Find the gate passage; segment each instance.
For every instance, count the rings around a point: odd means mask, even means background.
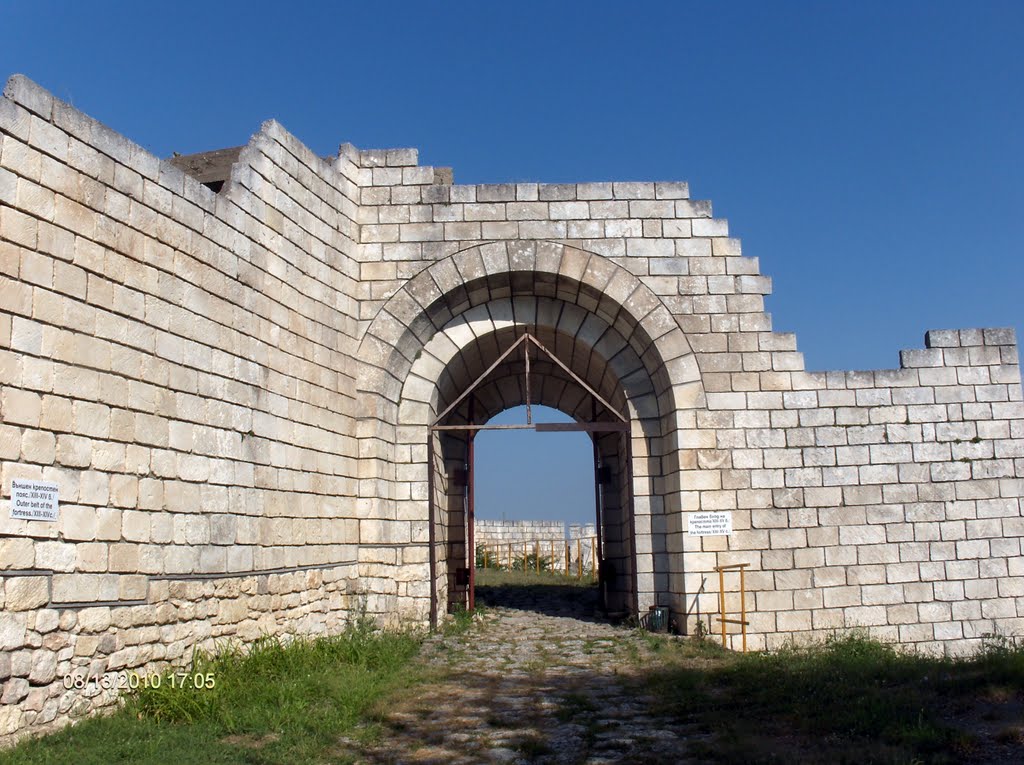
[[[477,546],[475,538],[475,437],[478,432],[488,430],[533,430],[539,432],[557,432],[618,433],[624,436],[626,459],[625,486],[631,486],[629,423],[626,417],[548,349],[529,331],[522,333],[514,342],[437,416],[429,431],[428,442],[429,464],[434,465],[435,434],[465,434],[465,472],[456,474],[465,489],[464,523],[463,530],[465,535],[464,560],[448,560],[455,568],[454,586],[449,593],[449,605],[458,602],[452,596],[464,595],[466,608],[475,609],[475,589],[478,560],[482,555],[484,569],[490,561],[496,566],[501,566],[501,550],[498,546],[491,553],[486,546]],[[563,423],[533,422],[533,376],[536,372],[536,364],[531,369],[531,351],[563,372],[591,397],[591,420],[587,422]],[[522,355],[522,389],[525,393],[526,424],[490,424],[476,422],[476,390],[508,359],[518,352]],[[602,555],[603,496],[602,479],[607,480],[610,471],[602,466],[596,438],[594,444],[594,467],[597,534],[589,542],[590,575],[596,579],[604,559]],[[524,543],[521,558],[515,558],[512,545],[507,546],[505,564],[508,570],[541,570],[542,560],[540,542],[536,540],[531,562],[529,543]],[[468,406],[467,423],[450,425],[447,421],[464,401]],[[578,577],[583,578],[583,541],[577,540],[576,564]],[[558,552],[568,576],[572,557],[571,544]],[[432,506],[436,478],[431,467],[428,493]],[[556,558],[554,545],[551,541],[547,566],[553,568]],[[437,618],[436,607],[437,591],[431,591],[433,624]],[[438,561],[431,555],[431,581],[435,583]],[[612,418],[599,420],[597,414],[599,404]],[[607,607],[607,599],[602,589],[601,607]],[[435,511],[431,506],[431,528]],[[431,543],[432,552],[437,548]]]

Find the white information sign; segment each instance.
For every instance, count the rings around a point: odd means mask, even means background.
[[[688,514],[688,533],[697,536],[708,536],[729,535],[733,532],[732,513],[727,511],[721,512],[697,512]]]
[[[11,519],[45,521],[54,522],[58,520],[59,508],[58,487],[57,483],[12,479],[11,486],[11,510],[10,515]]]

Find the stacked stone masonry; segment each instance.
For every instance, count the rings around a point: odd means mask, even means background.
[[[717,613],[717,565],[746,563],[751,643],[757,649],[853,627],[927,651],[971,652],[986,634],[1024,632],[1023,520],[1024,416],[1016,338],[1006,329],[931,331],[923,349],[901,351],[899,369],[861,372],[807,372],[793,334],[774,332],[763,302],[772,285],[705,201],[691,201],[686,183],[623,183],[454,185],[447,169],[419,166],[415,150],[360,151],[346,144],[326,161],[272,121],[246,144],[218,193],[16,75],[0,100],[0,712],[3,739],[61,724],[112,699],[64,688],[73,672],[157,671],[221,640],[330,631],[363,610],[387,624],[429,622],[464,597],[452,579],[466,561],[465,488],[457,478],[466,463],[467,431],[431,430],[431,425],[477,425],[526,399],[524,358],[511,355],[478,379],[526,331],[553,354],[532,356],[530,400],[610,427],[593,435],[601,482],[604,595],[609,610],[627,613],[667,604],[682,631]],[[11,519],[11,480],[49,481],[60,487],[57,522]],[[730,512],[734,531],[728,536],[691,536],[686,520],[696,511]]]
[[[570,524],[560,521],[489,520],[483,519],[475,519],[475,540],[481,544],[503,544],[519,542],[548,541],[562,542],[596,536],[596,528],[594,524]]]

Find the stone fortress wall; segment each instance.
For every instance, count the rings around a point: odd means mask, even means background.
[[[559,521],[525,520],[492,520],[476,518],[475,523],[475,538],[478,543],[497,544],[514,542],[547,541],[561,541],[590,538],[596,535],[596,528],[594,524],[567,523]]]
[[[610,466],[604,533],[624,604],[669,604],[683,630],[717,611],[717,565],[748,562],[748,604],[754,648],[853,627],[927,650],[969,652],[987,632],[1024,632],[1023,519],[1024,419],[1016,338],[1003,329],[931,331],[923,349],[902,351],[898,369],[858,372],[807,372],[793,334],[774,332],[763,304],[771,284],[706,202],[691,200],[685,183],[624,183],[453,185],[449,171],[419,166],[413,150],[360,151],[346,145],[329,161],[316,156],[274,121],[265,124],[243,150],[217,193],[20,77],[12,77],[0,102],[0,735],[48,728],[111,701],[109,694],[64,687],[70,675],[155,671],[221,639],[332,631],[363,610],[385,623],[422,622],[445,608],[459,540],[458,494],[446,471],[461,458],[457,439],[424,446],[429,423],[493,359],[506,339],[527,327],[631,422],[629,436],[597,434],[601,463]],[[54,523],[11,519],[14,480],[47,481],[59,486],[60,518]],[[556,365],[538,365],[537,402],[583,418],[590,405]],[[480,390],[480,419],[523,401],[509,374]],[[688,534],[687,517],[698,511],[729,512],[734,532],[726,537]]]
[[[76,672],[148,672],[229,638],[338,629],[354,607],[388,611],[372,597],[398,596],[401,587],[393,576],[371,596],[363,581],[380,558],[395,563],[395,549],[358,552],[361,521],[354,506],[358,480],[351,359],[357,327],[354,293],[360,266],[352,257],[357,167],[345,158],[326,164],[272,122],[253,139],[224,194],[217,194],[22,78],[12,78],[0,103],[0,564],[0,679],[4,684],[0,735],[57,722],[111,700],[101,688],[67,689],[63,680]],[[10,519],[9,498],[13,479],[51,481],[59,485],[60,517],[56,523]],[[304,188],[301,204],[280,190]]]

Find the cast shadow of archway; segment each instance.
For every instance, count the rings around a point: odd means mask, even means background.
[[[476,605],[486,607],[499,607],[551,616],[568,617],[582,621],[597,623],[609,623],[613,621],[600,609],[597,583],[591,584],[576,583],[564,585],[544,583],[527,584],[476,585]]]

